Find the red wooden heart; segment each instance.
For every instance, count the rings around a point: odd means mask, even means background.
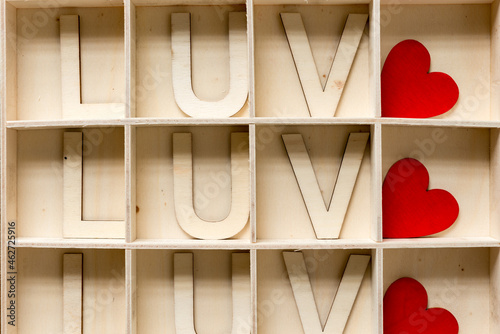
[[[447,112],[456,104],[459,94],[458,86],[450,76],[444,73],[438,72],[429,73],[431,59],[428,50],[420,42],[413,40],[406,40],[397,44],[390,52],[384,64],[381,77],[382,117],[425,118],[436,116]]]
[[[428,297],[425,288],[417,281],[411,278],[401,278],[391,284],[384,297],[384,334],[457,334],[459,331],[459,326],[455,317],[447,310],[440,308],[433,308],[427,309],[428,301]]]
[[[459,207],[455,198],[447,191],[440,189],[427,190],[429,183],[429,175],[427,169],[418,160],[407,158],[398,161],[390,168],[385,178],[382,191],[383,203],[383,238],[407,238],[425,236],[443,231],[448,228],[456,221],[459,211]]]

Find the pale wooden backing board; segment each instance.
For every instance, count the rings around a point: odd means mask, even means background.
[[[79,334],[77,310],[80,304],[83,333],[175,333],[174,254],[190,252],[193,263],[193,320],[196,333],[303,334],[303,328],[282,252],[302,250],[320,322],[325,325],[350,255],[371,255],[343,333],[383,333],[382,298],[389,285],[400,276],[411,276],[427,287],[430,307],[446,307],[457,317],[462,333],[500,333],[500,119],[500,1],[482,0],[191,0],[2,0],[0,14],[2,37],[1,130],[1,334],[63,333],[66,324]],[[422,161],[430,172],[430,187],[448,189],[458,200],[461,214],[453,227],[429,238],[383,240],[381,190],[384,175],[394,162],[409,155]],[[460,87],[460,99],[452,111],[432,119],[382,119],[380,103],[380,71],[392,46],[406,38],[418,39],[428,48],[432,58],[431,70],[450,73]],[[177,224],[174,195],[174,133],[192,133],[193,209],[202,221],[222,221],[232,208],[231,168],[231,134],[243,132],[248,145],[248,178],[244,180],[249,200],[246,226],[227,240],[200,240],[192,237]],[[338,239],[318,240],[286,149],[282,136],[302,136],[323,203],[331,200],[350,133],[369,133]],[[300,14],[314,63],[317,72],[308,75],[326,84],[349,13],[368,18],[337,107],[326,109],[333,117],[312,118],[290,46],[280,13]],[[82,132],[81,180],[80,209],[80,221],[119,222],[118,239],[63,238],[65,189],[64,138]],[[191,39],[190,49],[184,42],[182,52],[191,52],[191,81],[182,81],[181,94],[198,103],[224,101],[237,73],[248,88],[237,85],[237,112],[222,108],[217,116],[190,118],[176,103],[172,68],[176,55],[172,53],[172,14],[190,13],[190,36],[184,26],[179,37]],[[233,21],[237,60],[230,63],[230,12],[246,12],[246,35],[243,17]],[[8,266],[8,230],[11,222],[16,224],[16,261],[13,269]],[[17,327],[9,326],[7,308],[15,301]],[[241,319],[232,318],[233,301],[250,299],[249,304],[235,303]],[[16,297],[9,297],[9,277],[15,277]],[[71,24],[71,36],[61,34],[60,25]],[[232,257],[245,257],[245,265],[236,267]],[[74,116],[75,110],[87,108],[87,117]],[[64,117],[65,103],[72,107],[73,115]],[[232,295],[234,285],[245,293]],[[232,280],[232,272],[246,272]]]

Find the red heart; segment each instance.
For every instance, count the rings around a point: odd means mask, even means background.
[[[425,288],[416,280],[409,278],[401,278],[391,284],[384,297],[384,334],[457,334],[459,331],[459,326],[457,320],[449,311],[441,308],[433,308],[427,309],[428,301],[428,297]]]
[[[425,118],[436,116],[447,112],[456,104],[459,94],[458,86],[450,76],[444,73],[438,72],[429,73],[431,59],[428,50],[420,42],[413,40],[406,40],[397,44],[390,52],[384,64],[381,76],[382,117]]]
[[[459,211],[459,207],[455,198],[447,191],[440,189],[427,190],[429,185],[429,175],[427,169],[418,160],[407,158],[398,161],[390,168],[385,178],[382,191],[383,217],[383,238],[407,238],[424,236],[440,232],[448,228],[456,221]]]

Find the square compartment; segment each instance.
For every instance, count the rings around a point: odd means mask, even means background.
[[[499,74],[497,65],[499,56],[498,49],[498,6],[490,1],[454,1],[452,5],[447,1],[437,1],[383,0],[381,8],[381,69],[391,49],[398,43],[407,39],[413,39],[422,43],[430,53],[431,59],[430,72],[443,72],[451,76],[459,87],[459,98],[457,104],[449,111],[433,118],[460,121],[498,121],[500,117],[498,110],[498,90],[495,83]]]
[[[227,95],[230,86],[229,73],[229,12],[246,12],[245,1],[211,1],[207,2],[193,1],[155,1],[150,7],[151,1],[133,0],[135,7],[135,41],[136,65],[135,110],[135,117],[162,118],[188,118],[192,117],[183,112],[177,104],[174,96],[172,74],[171,17],[172,13],[191,13],[191,27],[192,87],[195,94],[199,99],[206,101],[217,101],[222,99]],[[250,113],[248,98],[245,104],[233,117],[249,117]],[[193,6],[202,4],[204,6]]]
[[[326,320],[350,255],[355,254],[373,255],[367,269],[347,323],[344,333],[376,333],[375,319],[372,318],[372,310],[376,308],[372,283],[375,279],[373,266],[374,265],[375,250],[353,250],[312,249],[308,250],[302,250],[318,312],[322,325]],[[300,334],[304,333],[288,274],[282,254],[284,250],[262,250],[257,252],[257,320],[259,334]]]
[[[84,143],[83,147],[82,210],[82,220],[125,220],[124,130],[121,126],[112,128],[58,129],[17,131],[17,138],[11,138],[17,141],[17,198],[9,198],[17,203],[17,236],[21,238],[63,238],[63,169],[63,139],[65,131],[82,131]],[[11,141],[11,146],[16,142]]]
[[[498,167],[496,161],[497,157],[498,135],[498,129],[479,128],[421,127],[387,126],[382,126],[382,174],[384,179],[391,165],[404,158],[412,158],[421,162],[428,169],[430,181],[429,189],[443,189],[449,192],[456,198],[460,209],[458,218],[454,224],[445,231],[429,236],[429,238],[453,238],[450,241],[467,238],[480,242],[487,241],[498,242],[498,231],[500,227],[496,217],[495,200],[498,189],[495,175]],[[406,239],[404,243],[417,244],[421,242],[426,242],[425,238]],[[385,239],[390,243],[398,239]]]
[[[231,208],[231,192],[232,182],[225,182],[231,180],[231,133],[238,132],[248,132],[248,126],[200,127],[142,127],[137,128],[136,197],[136,234],[138,240],[153,239],[195,239],[182,230],[177,221],[174,205],[173,172],[173,133],[192,133],[193,182],[193,198],[195,211],[201,219],[209,221],[218,221],[227,217]],[[250,242],[250,226],[248,222],[245,227],[236,235],[230,238]],[[224,177],[220,178],[222,172]]]
[[[137,333],[145,334],[166,333],[176,334],[175,325],[174,280],[174,253],[193,253],[194,293],[194,324],[197,331],[210,334],[221,333],[230,333],[233,321],[232,314],[233,307],[232,292],[232,253],[243,253],[240,251],[198,250],[136,250],[136,295]],[[239,325],[251,329],[251,319],[239,320]]]
[[[421,283],[427,291],[429,303],[427,307],[443,307],[452,313],[458,321],[461,333],[497,333],[499,326],[498,311],[498,303],[500,299],[499,286],[500,265],[498,248],[446,248],[444,249],[399,249],[383,251],[384,273],[383,286],[384,294],[389,286],[399,278],[408,277],[415,279]]]
[[[61,73],[60,34],[59,21],[60,15],[80,15],[81,75],[81,95],[82,103],[125,103],[125,67],[124,14],[123,1],[71,1],[66,0],[34,1],[6,1],[7,32],[7,74],[7,108],[6,112],[8,121],[25,120],[56,120],[62,118],[61,101],[62,90]]]
[[[123,250],[61,249],[46,249],[22,248],[17,250],[18,254],[17,311],[17,334],[30,334],[34,333],[43,334],[63,333],[63,253],[83,253],[83,316],[82,321],[83,333],[118,334],[126,333],[125,292],[125,255]]]
[[[302,134],[314,170],[325,202],[330,201],[348,138],[350,132],[367,132],[371,133],[348,208],[340,235],[340,239],[361,239],[371,242],[372,212],[370,208],[372,204],[371,177],[372,151],[370,145],[373,133],[369,126],[340,125],[296,126],[272,125],[274,126],[258,126],[256,130],[257,192],[257,237],[259,241],[269,242],[273,240],[294,242],[290,239],[304,239],[305,242],[313,244],[318,242],[299,187],[282,139],[282,134]]]
[[[277,117],[281,118],[294,117],[311,117],[281,19],[279,13],[300,13],[302,18],[318,73],[318,79],[322,84],[328,76],[348,14],[366,14],[370,12],[369,1],[255,1],[254,14],[255,54],[255,112],[257,117]],[[369,48],[371,33],[367,24],[365,29],[337,109],[334,117],[361,118],[375,117],[375,110],[370,97],[374,96],[370,81],[370,53]]]

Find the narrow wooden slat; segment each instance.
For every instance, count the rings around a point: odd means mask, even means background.
[[[126,302],[127,334],[137,334],[137,281],[136,258],[136,250],[125,250],[125,286]]]
[[[251,238],[251,242],[257,242],[257,196],[256,157],[256,128],[254,124],[251,125],[249,125],[249,144],[250,166],[250,216]]]
[[[64,254],[63,259],[63,297],[64,301],[63,304],[64,314],[63,318],[64,324],[64,334],[83,334],[83,328],[82,324],[83,316],[83,254]]]
[[[382,169],[382,128],[380,124],[371,125],[371,191],[372,201],[371,210],[372,214],[371,231],[371,237],[374,241],[381,242],[382,240],[382,184],[383,180]]]
[[[381,19],[380,12],[380,0],[370,0],[369,39],[369,64],[370,72],[369,70],[370,90],[370,106],[372,110],[371,114],[375,117],[381,117],[381,81],[380,77],[381,69],[380,59],[381,45],[380,20]]]
[[[135,240],[137,231],[136,222],[137,222],[136,207],[136,128],[127,124],[125,127],[125,170],[126,200],[126,242],[131,242]]]
[[[373,249],[372,252],[372,318],[372,322],[374,326],[372,330],[372,334],[383,334],[383,300],[384,292],[383,269],[383,249]]]
[[[251,329],[251,333],[258,333],[258,295],[257,291],[258,287],[258,275],[257,268],[258,258],[258,254],[257,250],[253,249],[254,250],[250,250],[250,264],[251,286],[251,318],[250,323]]]

